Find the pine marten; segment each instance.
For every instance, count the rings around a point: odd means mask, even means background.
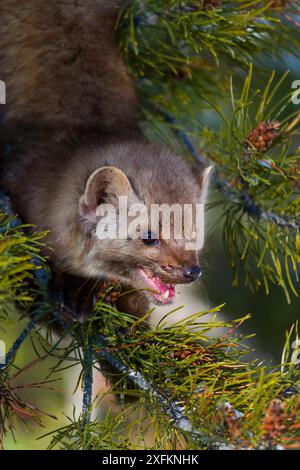
[[[122,2],[101,0],[0,0],[0,79],[6,83],[7,104],[2,106],[1,153],[2,159],[1,184],[9,194],[16,210],[25,222],[34,224],[37,230],[49,230],[46,242],[51,249],[48,253],[53,271],[96,280],[103,276],[112,277],[129,286],[143,291],[143,310],[151,303],[168,304],[174,300],[176,285],[195,281],[200,273],[198,250],[185,250],[185,240],[163,239],[160,233],[151,234],[146,226],[141,228],[147,237],[99,240],[96,233],[100,206],[107,203],[114,205],[120,196],[126,196],[129,201],[142,203],[150,208],[151,204],[196,204],[203,200],[208,184],[210,168],[195,171],[183,158],[147,141],[139,128],[139,104],[133,80],[128,74],[116,42],[115,23]]]

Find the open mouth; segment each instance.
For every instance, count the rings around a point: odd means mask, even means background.
[[[156,300],[161,303],[166,304],[171,303],[174,297],[175,293],[175,286],[170,284],[166,284],[162,282],[160,278],[156,276],[156,277],[147,272],[143,269],[138,270],[142,276],[145,280],[149,288],[154,291],[154,296]]]

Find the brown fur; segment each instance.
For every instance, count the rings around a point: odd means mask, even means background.
[[[134,89],[116,45],[114,27],[118,11],[118,2],[113,0],[46,0],[0,0],[0,67],[1,79],[6,82],[8,101],[5,120],[10,122],[19,121],[54,126],[83,127],[88,128],[95,127],[107,130],[127,128],[135,123],[137,102]]]
[[[104,166],[114,166],[126,175],[130,184],[125,186],[139,200],[148,206],[152,203],[197,203],[201,196],[201,184],[189,165],[169,151],[146,142],[137,126],[137,99],[132,81],[128,75],[116,45],[114,29],[118,2],[93,0],[26,0],[0,0],[0,73],[7,86],[7,104],[4,117],[2,153],[6,153],[2,181],[12,198],[17,210],[26,222],[34,223],[39,230],[49,230],[48,243],[53,250],[49,253],[53,267],[57,270],[82,277],[96,279],[103,275],[115,275],[126,284],[136,287],[145,287],[135,270],[141,265],[168,283],[186,282],[182,274],[183,268],[197,263],[198,253],[184,250],[183,245],[174,240],[162,242],[159,250],[145,246],[142,241],[115,240],[103,241],[95,240],[94,227],[90,222],[92,215],[82,203],[90,174]],[[161,266],[173,266],[171,271],[164,271]],[[123,185],[115,184],[115,192],[120,191]]]

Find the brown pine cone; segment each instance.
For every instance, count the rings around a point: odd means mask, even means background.
[[[280,123],[277,121],[269,121],[265,122],[262,122],[254,129],[250,132],[246,140],[246,144],[250,145],[259,151],[263,151],[267,150],[272,146],[274,139],[278,137],[279,133]]]
[[[104,301],[108,303],[114,304],[117,302],[121,292],[121,288],[120,284],[112,280],[108,280],[103,282],[102,282],[100,286],[96,296],[96,300],[98,300],[104,297]]]
[[[221,0],[205,0],[201,2],[202,4],[202,8],[206,9],[213,8],[221,8],[222,4],[221,5]]]
[[[293,3],[294,0],[273,0],[270,6],[271,9],[277,9],[281,10],[287,6]]]
[[[277,399],[271,401],[265,416],[263,419],[262,427],[264,432],[263,439],[271,443],[276,443],[282,436],[287,430],[286,425],[287,416],[286,418],[284,403]]]
[[[184,360],[192,356],[194,356],[194,360],[193,364],[196,365],[201,365],[201,364],[210,362],[213,360],[209,352],[206,348],[192,345],[189,345],[191,349],[184,349],[178,350],[172,353],[172,357],[178,360]]]

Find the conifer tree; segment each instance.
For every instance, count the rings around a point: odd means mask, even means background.
[[[200,322],[206,312],[198,313],[165,329],[163,319],[156,329],[149,330],[145,317],[139,320],[116,310],[114,299],[118,296],[117,287],[108,282],[103,286],[93,312],[83,321],[73,321],[61,311],[59,298],[52,295],[50,270],[40,255],[44,235],[29,231],[12,213],[8,198],[1,192],[0,243],[0,320],[2,329],[9,329],[20,320],[20,310],[26,326],[0,363],[0,446],[5,448],[6,439],[18,438],[18,422],[42,424],[47,412],[28,403],[22,395],[24,389],[37,388],[42,395],[46,387],[51,389],[61,370],[79,364],[82,370],[77,383],[83,390],[82,413],[68,417],[68,424],[51,432],[51,449],[118,449],[139,448],[168,449],[300,449],[300,369],[297,363],[299,342],[297,324],[287,334],[281,363],[277,366],[246,361],[243,357],[249,350],[240,329],[248,317],[242,316],[233,322],[219,321],[220,306],[211,309],[212,319]],[[296,84],[292,85],[289,72],[279,72],[282,57],[299,58],[300,23],[300,2],[291,0],[250,1],[242,0],[130,0],[120,13],[116,27],[120,49],[136,82],[141,99],[141,126],[149,139],[161,142],[199,164],[213,164],[215,168],[210,208],[218,206],[222,214],[218,224],[233,272],[233,284],[238,289],[241,281],[253,291],[264,289],[270,296],[274,285],[282,287],[288,304],[293,296],[299,296],[300,228],[300,165],[299,160],[300,98]],[[113,391],[120,399],[119,411],[109,410],[101,419],[96,417],[105,397],[99,395],[92,401],[92,370],[108,365],[115,376]],[[46,358],[51,357],[55,363],[39,383],[15,384],[16,377]],[[20,369],[16,365],[17,355],[30,341],[37,359]],[[52,334],[52,324],[59,324],[59,336]],[[291,84],[289,94],[282,94],[287,82]],[[219,335],[213,333],[219,326],[227,331]]]

